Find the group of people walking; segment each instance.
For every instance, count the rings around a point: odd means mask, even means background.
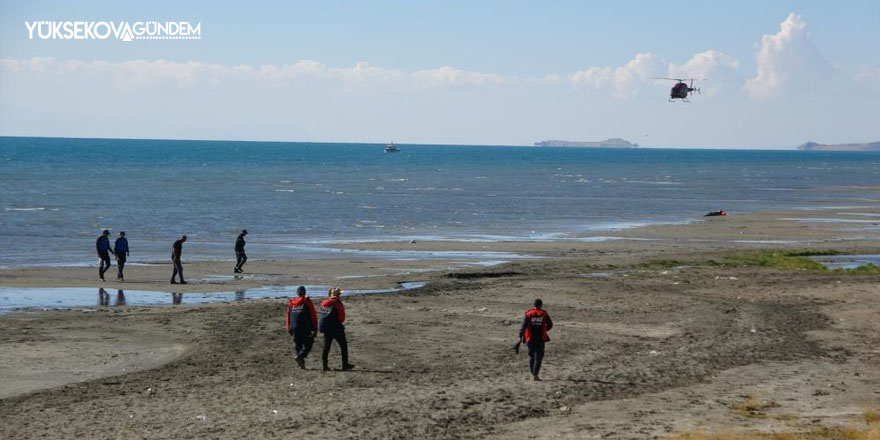
[[[111,253],[116,257],[118,271],[116,280],[124,283],[124,265],[130,253],[128,241],[124,231],[121,231],[112,248],[109,239],[110,231],[105,229],[96,241],[96,249],[99,262],[99,279],[105,282],[105,273],[112,266],[110,257]],[[187,235],[182,235],[172,243],[171,259],[173,268],[170,284],[188,284],[184,279],[182,261],[183,244],[187,241]],[[247,260],[245,249],[246,242],[244,238],[249,232],[243,229],[236,239],[235,246],[236,264],[234,268],[234,273],[243,273],[243,267]]]
[[[99,277],[101,281],[105,281],[104,275],[106,271],[110,269],[111,265],[110,255],[112,254],[116,257],[118,270],[117,276],[117,280],[125,282],[123,272],[125,262],[130,253],[127,239],[124,231],[121,231],[112,248],[109,239],[110,231],[105,229],[96,241],[96,248],[99,261]]]
[[[288,302],[285,315],[287,332],[293,337],[295,356],[294,360],[301,369],[305,369],[305,360],[312,348],[319,331],[324,335],[322,354],[322,370],[329,371],[328,356],[334,341],[340,346],[343,371],[351,370],[355,366],[349,362],[347,341],[344,323],[346,318],[344,305],[341,300],[342,290],[336,286],[328,291],[328,298],[320,303],[320,312],[316,309],[304,286],[299,286],[296,291],[297,295]],[[518,341],[514,348],[517,352],[521,343],[525,343],[528,347],[529,367],[533,380],[541,381],[539,374],[545,352],[545,343],[549,341],[548,332],[554,325],[549,315],[543,308],[542,299],[534,299],[533,308],[526,311],[520,328]],[[109,239],[110,231],[105,229],[95,243],[99,262],[99,278],[105,282],[105,272],[111,268],[110,254],[115,255],[117,262],[117,280],[124,283],[124,265],[130,253],[128,241],[123,230],[111,248]],[[187,240],[187,236],[183,235],[173,242],[171,257],[173,268],[170,284],[188,284],[183,277],[182,257],[183,245]],[[242,230],[235,241],[236,264],[233,273],[242,273],[244,264],[248,261],[245,250],[247,230]]]
[[[312,348],[319,331],[324,335],[322,355],[322,371],[329,371],[328,358],[334,340],[340,346],[343,372],[353,369],[354,365],[349,362],[348,344],[344,324],[346,316],[344,305],[341,300],[342,290],[336,286],[328,291],[328,298],[320,303],[320,312],[316,309],[304,286],[299,286],[296,291],[296,297],[289,300],[285,314],[285,327],[289,335],[293,337],[294,360],[301,369],[305,369],[305,360]],[[541,381],[539,374],[544,356],[545,345],[549,340],[548,331],[552,329],[553,323],[548,313],[543,309],[543,301],[539,298],[534,300],[533,307],[526,311],[520,328],[518,341],[514,349],[518,352],[521,343],[525,343],[528,348],[530,372],[534,381]]]
[[[352,370],[355,366],[349,362],[347,341],[344,323],[346,318],[344,305],[341,300],[342,289],[336,287],[329,289],[328,298],[320,303],[321,310],[317,311],[304,286],[298,286],[297,291],[297,297],[289,301],[286,310],[286,327],[288,334],[293,336],[295,356],[294,360],[301,369],[305,369],[305,360],[312,348],[318,331],[324,335],[322,355],[322,371],[329,371],[328,358],[334,340],[340,346],[342,360],[342,371]]]

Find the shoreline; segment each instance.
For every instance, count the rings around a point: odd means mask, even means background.
[[[345,239],[320,238],[316,239],[292,239],[248,241],[249,249],[257,249],[268,256],[259,260],[266,261],[322,260],[339,258],[338,252],[350,252],[358,250],[350,246],[361,243],[369,245],[374,244],[406,242],[495,243],[507,242],[530,243],[556,243],[581,240],[580,236],[591,235],[586,241],[603,241],[629,238],[615,236],[611,233],[656,226],[693,224],[700,221],[700,218],[684,217],[674,220],[661,220],[644,222],[626,221],[598,223],[590,226],[574,225],[566,232],[549,232],[538,234],[510,235],[470,233],[439,235],[412,234],[408,235],[373,237],[368,236]],[[74,261],[31,262],[18,264],[0,264],[0,270],[34,267],[91,267],[95,265],[93,256],[83,251],[83,257]],[[189,254],[189,262],[208,263],[234,262],[235,258],[224,252],[222,256],[213,251],[200,254]],[[158,253],[154,252],[142,257],[137,256],[128,260],[125,265],[156,265],[167,264],[164,250]],[[200,246],[212,248],[229,247],[226,241],[210,240],[194,241],[186,246]],[[141,240],[140,244],[149,248],[164,247],[166,243],[152,240]],[[87,250],[92,245],[93,237],[78,237],[70,240],[82,242],[82,248]],[[389,259],[393,257],[374,256],[375,259]],[[456,257],[439,255],[443,259],[452,259]],[[464,258],[475,259],[481,258],[475,255]]]
[[[404,252],[409,249],[404,246],[396,247],[397,243],[422,242],[475,244],[520,243],[526,246],[531,243],[562,243],[583,241],[590,243],[621,240],[657,239],[652,231],[672,227],[700,224],[710,219],[700,214],[682,214],[645,220],[629,219],[596,222],[591,224],[573,223],[556,231],[514,235],[491,233],[449,233],[444,235],[404,234],[393,236],[306,239],[289,237],[249,242],[251,249],[263,256],[259,260],[275,262],[337,259],[339,252],[394,251]],[[818,187],[810,190],[817,195],[842,191],[868,193],[871,197],[852,199],[828,199],[826,205],[794,207],[785,210],[761,209],[733,213],[731,217],[776,215],[787,216],[791,220],[808,222],[804,213],[832,213],[832,219],[819,218],[814,220],[825,221],[837,219],[855,229],[864,228],[865,232],[880,231],[880,221],[870,217],[860,217],[858,213],[845,213],[832,211],[876,211],[880,198],[874,195],[880,188],[876,186],[857,186],[853,187]],[[69,248],[72,242],[81,242],[82,256],[76,260],[29,262],[14,264],[2,260],[11,258],[5,255],[0,261],[0,270],[51,267],[92,267],[95,263],[90,251],[93,237],[74,237],[64,244]],[[229,242],[215,239],[195,240],[187,246],[200,246],[204,249],[184,253],[192,263],[217,263],[235,261],[226,251]],[[141,249],[150,249],[146,254],[137,255],[126,263],[131,266],[140,265],[167,264],[166,242],[149,239],[140,241]],[[350,258],[370,258],[381,259],[404,258],[401,256],[365,256],[355,255]],[[5,210],[43,210],[48,208],[10,208]],[[438,259],[454,259],[440,255]],[[643,231],[649,231],[645,236],[638,235]],[[225,250],[221,253],[217,252],[218,247]],[[415,255],[413,258],[430,259]],[[818,198],[809,203],[820,202]],[[474,260],[480,257],[467,257]],[[811,241],[807,238],[799,241]]]
[[[479,260],[528,259],[529,255],[519,256],[534,248],[539,250],[565,244],[599,244],[620,241],[664,241],[727,242],[735,244],[774,245],[806,245],[831,241],[857,241],[865,239],[868,234],[880,232],[880,204],[842,205],[786,210],[763,210],[732,214],[719,219],[711,217],[686,217],[676,220],[643,223],[621,220],[622,227],[582,227],[575,231],[540,234],[534,238],[488,234],[474,234],[450,237],[417,235],[398,237],[347,239],[331,240],[327,239],[290,242],[252,242],[251,246],[279,247],[304,251],[306,255],[299,258],[270,251],[268,259],[251,257],[250,262],[282,263],[298,261],[322,261],[346,259],[360,259],[384,261],[404,259],[479,262]],[[62,268],[93,268],[97,265],[89,257],[88,261],[28,263],[17,265],[0,265],[0,278],[4,271],[23,269]],[[235,258],[203,256],[188,258],[184,257],[184,264],[220,264],[234,262]],[[142,259],[128,259],[126,266],[169,266],[167,259],[149,256]],[[712,221],[725,221],[736,224],[738,236],[717,228],[705,228],[700,226]],[[745,229],[757,220],[763,229],[757,237]],[[828,223],[829,228],[804,228],[812,223]],[[227,244],[214,241],[201,242],[213,246]],[[878,190],[865,187],[860,190]],[[816,213],[826,213],[818,218]],[[833,226],[847,226],[842,229]]]
[[[656,253],[723,252],[776,248],[807,247],[823,250],[833,249],[847,253],[865,253],[880,252],[880,203],[871,207],[850,208],[844,213],[837,207],[828,208],[817,222],[815,211],[762,211],[718,217],[704,217],[687,223],[655,225],[618,230],[613,237],[588,233],[556,241],[416,241],[408,240],[343,242],[327,250],[328,258],[295,260],[250,258],[243,274],[233,274],[229,266],[233,260],[183,261],[189,284],[170,287],[166,280],[171,274],[171,262],[126,263],[126,283],[114,282],[115,263],[108,273],[106,282],[100,282],[95,273],[97,264],[45,265],[18,267],[0,267],[0,287],[84,287],[185,292],[209,292],[307,284],[335,285],[344,284],[356,289],[389,288],[423,274],[497,266],[516,261],[534,261],[584,257],[598,257],[612,263],[623,255],[631,256]],[[852,220],[860,220],[867,231],[852,227]]]

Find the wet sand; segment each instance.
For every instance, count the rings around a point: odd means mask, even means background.
[[[293,363],[289,338],[283,330],[284,300],[263,300],[210,305],[95,308],[95,312],[81,310],[15,313],[0,318],[0,438],[291,438],[508,438],[525,435],[541,438],[674,438],[695,432],[733,434],[810,432],[846,428],[871,435],[880,428],[869,415],[880,411],[880,275],[853,275],[718,264],[725,256],[762,248],[827,249],[864,254],[880,254],[880,234],[868,223],[851,224],[779,219],[790,218],[871,218],[837,214],[849,209],[748,214],[706,219],[690,225],[660,226],[607,233],[641,240],[579,241],[536,243],[467,243],[441,242],[352,244],[349,248],[506,251],[543,257],[484,268],[463,268],[446,261],[389,261],[344,259],[306,262],[250,262],[246,269],[251,278],[235,279],[212,277],[229,272],[229,263],[194,263],[185,266],[192,283],[182,291],[224,291],[265,285],[334,284],[349,288],[389,288],[401,281],[428,280],[429,286],[409,292],[346,299],[349,320],[346,324],[355,371],[320,373],[320,350],[311,352],[304,372]],[[540,383],[530,381],[525,353],[511,352],[522,313],[536,296],[541,296],[555,322]],[[116,283],[99,284],[92,268],[30,268],[0,270],[2,286],[117,287]],[[170,265],[130,266],[123,289],[167,290]],[[333,348],[330,365],[339,368],[338,348]],[[880,213],[880,208],[862,209],[860,213]]]

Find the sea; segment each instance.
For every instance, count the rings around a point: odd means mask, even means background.
[[[0,137],[0,266],[95,265],[94,241],[103,229],[111,229],[111,242],[120,230],[127,232],[133,264],[168,261],[172,241],[184,233],[189,239],[184,248],[184,260],[234,260],[233,244],[239,231],[247,229],[249,258],[286,260],[346,257],[381,258],[435,258],[438,253],[339,250],[339,243],[414,240],[503,241],[616,240],[615,231],[646,225],[695,222],[708,212],[723,209],[733,214],[772,209],[841,210],[880,206],[880,152],[756,151],[752,150],[567,148],[453,145],[399,145],[400,153],[385,153],[381,144]],[[867,226],[877,218],[864,217]]]

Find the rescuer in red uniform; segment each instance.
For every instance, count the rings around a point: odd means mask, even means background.
[[[530,371],[535,381],[540,381],[539,373],[544,355],[545,343],[550,340],[546,332],[554,326],[548,313],[542,309],[542,299],[535,299],[533,308],[525,312],[525,314],[519,334],[521,340],[527,344],[528,348]]]
[[[304,286],[297,287],[297,297],[290,300],[287,306],[286,313],[286,326],[288,333],[292,336],[294,341],[295,361],[301,369],[305,369],[305,359],[313,347],[314,339],[317,334],[317,323],[318,323],[316,310],[311,300],[306,294],[306,290]]]
[[[329,298],[321,303],[321,314],[318,327],[319,331],[324,334],[324,342],[322,354],[322,361],[323,371],[329,371],[328,362],[328,357],[332,342],[336,340],[340,347],[342,359],[342,370],[345,371],[353,369],[355,365],[348,363],[348,346],[345,332],[345,328],[343,324],[345,320],[345,309],[340,297],[342,293],[342,289],[338,288],[331,288],[328,293]]]

